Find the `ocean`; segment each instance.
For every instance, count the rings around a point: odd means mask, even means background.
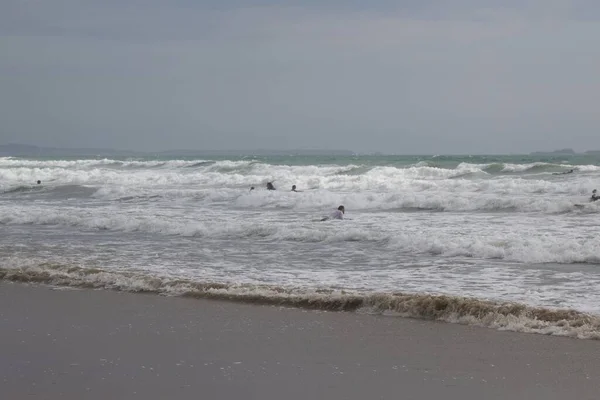
[[[337,156],[209,157],[112,159],[83,157],[55,158],[0,157],[0,279],[49,284],[64,287],[81,287],[232,300],[264,304],[431,319],[517,331],[600,339],[600,202],[589,203],[592,189],[600,188],[600,156]],[[345,220],[320,221],[341,205],[346,206]],[[273,181],[277,191],[265,190],[268,181]],[[292,184],[301,192],[291,192]]]

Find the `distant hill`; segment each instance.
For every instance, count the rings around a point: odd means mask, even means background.
[[[354,152],[346,150],[308,149],[284,150],[268,150],[264,149],[250,150],[171,150],[156,152],[140,152],[128,150],[103,149],[95,148],[62,148],[42,147],[20,144],[8,144],[6,145],[0,145],[0,156],[33,157],[88,156],[96,156],[103,157],[118,156],[125,157],[130,156],[134,157],[151,156],[176,157],[211,156],[287,156],[291,155],[336,156],[347,156],[354,155]]]

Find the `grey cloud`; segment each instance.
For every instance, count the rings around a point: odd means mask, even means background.
[[[600,28],[577,17],[583,2],[550,2],[530,1],[520,5],[515,2],[406,2],[401,9],[389,2],[377,9],[339,2],[299,7],[291,3],[284,7],[265,2],[258,7],[239,6],[235,3],[151,3],[81,2],[62,0],[17,13],[11,18],[0,12],[0,46],[7,57],[0,58],[0,118],[3,122],[0,141],[23,141],[45,145],[121,147],[148,150],[171,148],[329,147],[414,153],[513,152],[552,147],[600,147],[595,130],[600,120],[596,111],[600,96],[600,81],[596,78],[600,55],[595,39],[600,33]],[[5,10],[14,2],[0,4],[0,11]]]

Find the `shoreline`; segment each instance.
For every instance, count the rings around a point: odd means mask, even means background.
[[[569,309],[537,307],[515,302],[502,302],[471,297],[417,293],[358,292],[328,289],[298,289],[265,285],[245,285],[173,279],[142,274],[48,264],[16,268],[0,268],[0,282],[11,282],[43,284],[54,286],[87,289],[103,289],[116,292],[164,295],[171,297],[227,301],[239,304],[261,305],[296,308],[303,310],[332,311],[336,312],[343,311],[375,315],[392,315],[397,317],[483,327],[495,330],[571,337],[581,339],[600,340],[600,316]]]
[[[316,311],[201,299],[144,295],[113,291],[84,289],[68,290],[0,281],[0,345],[2,349],[0,397],[14,399],[26,398],[65,399],[192,398],[304,399],[309,398],[357,399],[371,398],[444,399],[482,398],[489,399],[597,399],[600,388],[600,347],[597,342],[539,335],[530,335],[441,322],[367,315],[356,313]]]

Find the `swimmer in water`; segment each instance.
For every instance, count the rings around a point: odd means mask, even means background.
[[[294,192],[301,192],[297,190],[296,189],[296,185],[293,185],[291,191]]]
[[[40,185],[41,184],[41,180],[37,180],[37,184]]]
[[[326,221],[332,219],[337,219],[342,220],[344,219],[345,207],[342,205],[340,205],[329,217],[325,217],[320,221]]]
[[[592,192],[592,195],[590,199],[591,202],[596,202],[594,201],[600,200],[600,195],[597,194],[597,190],[595,188]]]
[[[277,189],[273,186],[272,182],[268,182],[266,186],[267,190],[275,190]]]
[[[253,191],[255,189],[253,185],[250,189],[250,191]]]

